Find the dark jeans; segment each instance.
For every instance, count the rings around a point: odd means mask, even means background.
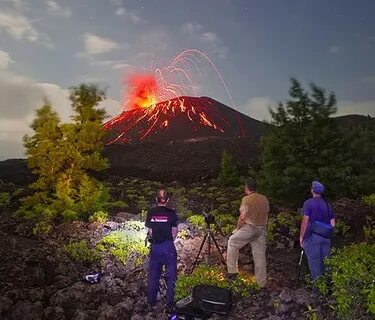
[[[167,298],[167,304],[174,304],[175,284],[177,276],[177,254],[174,245],[173,241],[166,241],[159,244],[152,244],[151,248],[150,257],[148,276],[148,289],[147,302],[151,305],[155,305],[156,303],[157,294],[159,289],[159,284],[163,266],[167,267],[166,268]]]
[[[313,233],[310,237],[306,238],[304,242],[304,248],[308,261],[310,273],[312,280],[314,280],[325,273],[324,259],[330,255],[331,247],[331,239],[325,238]]]

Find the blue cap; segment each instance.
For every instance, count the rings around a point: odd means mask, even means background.
[[[315,181],[315,179],[312,183],[311,187],[313,192],[318,194],[322,194],[324,191],[324,185],[318,181]]]

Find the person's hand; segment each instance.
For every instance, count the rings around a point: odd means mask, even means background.
[[[302,237],[301,239],[300,237],[300,245],[302,249],[304,244],[302,243],[304,242]]]

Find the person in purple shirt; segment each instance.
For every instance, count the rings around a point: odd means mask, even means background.
[[[313,181],[311,187],[312,198],[306,200],[303,206],[303,215],[300,232],[300,244],[306,253],[311,277],[313,281],[325,273],[324,259],[330,255],[331,247],[331,240],[322,236],[312,232],[311,224],[315,221],[320,221],[330,225],[334,228],[335,226],[335,216],[332,208],[322,197],[324,190],[324,185],[317,181]]]

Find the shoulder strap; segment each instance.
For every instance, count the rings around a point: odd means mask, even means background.
[[[328,216],[329,216],[330,210],[330,208],[327,200],[323,197],[321,197],[324,202],[325,202],[327,210],[325,215]]]

